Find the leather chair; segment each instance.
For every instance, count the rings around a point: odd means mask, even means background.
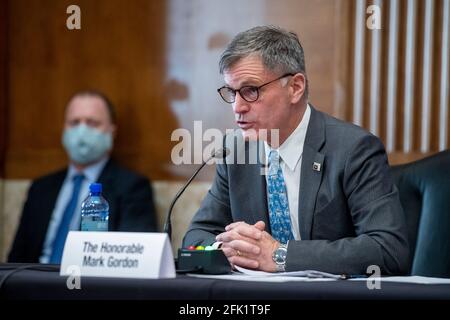
[[[450,277],[450,149],[420,160],[407,164],[390,167],[394,181],[399,190],[401,203],[404,209],[408,230],[408,236],[412,261],[411,268],[411,275],[415,275],[435,277]]]

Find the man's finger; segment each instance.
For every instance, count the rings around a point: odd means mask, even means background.
[[[244,256],[233,256],[229,258],[229,260],[232,264],[240,266],[245,268],[256,269],[259,267],[259,262],[255,260],[250,259]]]
[[[223,247],[222,250],[226,257],[230,257],[235,256],[237,255],[237,251],[230,247]]]
[[[241,238],[241,235],[234,230],[232,230],[220,234],[216,236],[216,241],[230,242],[230,241]]]
[[[239,222],[234,222],[226,226],[225,229],[227,231],[229,231],[237,227],[237,226],[244,225],[248,225],[248,224],[242,221],[237,221]]]
[[[262,232],[253,227],[252,226],[253,231],[245,230],[247,231],[241,232],[247,234],[251,236],[247,236],[238,232],[238,229],[234,229],[230,231],[222,233],[216,236],[216,241],[221,242],[230,242],[234,240],[242,240],[251,243],[256,244],[258,240],[262,237]]]
[[[247,225],[240,225],[236,227],[232,230],[243,236],[253,239],[258,240],[261,238],[262,234],[261,230],[257,229],[255,226]]]
[[[244,240],[234,240],[230,242],[229,243],[229,247],[237,251],[239,251],[245,254],[252,254],[256,255],[260,253],[260,249],[258,246]]]
[[[224,236],[224,234],[227,232],[222,232],[224,233],[219,233],[221,234],[217,235],[215,239],[217,242],[222,241],[224,240],[222,240]]]
[[[259,221],[255,224],[254,225],[258,230],[263,231],[265,230],[265,222],[263,221]]]

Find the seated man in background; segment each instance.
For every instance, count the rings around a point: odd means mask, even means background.
[[[65,112],[65,121],[62,142],[70,160],[68,168],[35,180],[29,189],[17,233],[8,258],[8,262],[45,263],[60,263],[63,247],[54,243],[63,243],[69,230],[79,230],[81,214],[81,203],[89,193],[88,188],[90,183],[99,182],[103,184],[103,194],[109,203],[109,231],[120,231],[152,232],[157,230],[152,191],[149,179],[121,167],[110,158],[116,126],[113,106],[109,99],[100,92],[92,91],[83,91],[75,94],[68,102]],[[77,203],[73,212],[67,213],[69,202]],[[72,215],[69,219],[62,219],[65,214]],[[68,221],[68,225],[61,222],[64,220]]]
[[[220,245],[231,264],[270,272],[314,269],[339,274],[364,274],[370,265],[377,265],[383,274],[403,274],[409,271],[409,253],[405,221],[397,190],[391,179],[384,146],[378,138],[356,126],[336,119],[314,108],[308,101],[308,86],[303,49],[295,34],[274,26],[264,26],[251,29],[238,34],[227,47],[221,57],[220,68],[225,83],[218,91],[224,101],[231,104],[240,132],[226,137],[225,146],[241,159],[248,159],[258,149],[265,153],[256,164],[239,162],[232,156],[216,166],[216,175],[213,185],[193,219],[184,239],[184,246],[196,245]],[[271,139],[270,130],[278,131],[278,138]],[[264,175],[263,164],[268,164],[268,171]]]

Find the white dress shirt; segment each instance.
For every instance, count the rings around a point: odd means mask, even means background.
[[[84,176],[81,187],[76,209],[79,214],[74,214],[70,224],[69,230],[80,230],[81,214],[81,204],[89,194],[89,185],[92,183],[97,182],[98,178],[104,167],[109,159],[109,157],[105,157],[104,159],[86,168],[82,172],[78,172],[72,164],[69,167],[65,179],[59,192],[51,218],[44,243],[43,250],[39,260],[42,263],[48,263],[52,252],[53,244],[54,240],[66,207],[72,196],[73,184],[73,177],[78,174],[82,173]]]
[[[302,119],[297,127],[285,141],[281,145],[277,150],[280,157],[280,165],[286,185],[292,231],[295,240],[301,240],[298,215],[299,201],[299,194],[301,171],[302,156],[305,139],[311,112],[310,107],[308,104]],[[264,142],[266,159],[266,163],[268,163],[268,156],[271,149],[267,142]],[[267,174],[266,176],[266,184],[267,182]]]

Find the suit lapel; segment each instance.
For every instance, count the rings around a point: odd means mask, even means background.
[[[33,220],[35,230],[36,230],[35,234],[36,236],[35,241],[40,245],[36,247],[40,249],[37,255],[39,257],[43,246],[50,222],[54,209],[56,205],[57,198],[65,178],[67,174],[67,170],[64,170],[57,173],[54,177],[51,183],[46,184],[47,189],[42,192],[41,203],[37,208],[37,212],[32,214],[42,214],[41,218]]]
[[[324,163],[325,156],[321,153],[319,151],[325,140],[325,128],[324,121],[320,113],[311,106],[311,116],[307,131],[302,157],[300,184],[299,195],[299,223],[301,238],[304,240],[311,240],[311,235],[312,223],[318,189],[322,179],[323,171],[325,170]]]
[[[243,208],[243,212],[251,212],[252,214],[253,223],[260,221],[264,221],[266,226],[266,231],[270,233],[270,226],[269,221],[267,201],[266,182],[264,173],[265,165],[265,160],[264,145],[262,141],[248,142],[248,148],[246,148],[246,159],[251,159],[251,155],[258,155],[258,159],[252,159],[256,160],[256,164],[248,164],[249,170],[242,170],[241,182],[246,186],[250,180],[252,185],[244,196],[246,197],[242,199]]]
[[[109,206],[109,226],[110,230],[115,230],[116,226],[116,218],[117,208],[114,199],[116,199],[115,190],[116,182],[115,184],[114,173],[116,166],[115,162],[111,158],[106,164],[98,178],[98,182],[103,184],[103,195],[108,202]]]
[[[112,173],[114,165],[114,162],[110,159],[105,165],[105,166],[102,170],[98,178],[98,181],[101,183],[106,183],[111,182],[112,178],[113,178]]]

